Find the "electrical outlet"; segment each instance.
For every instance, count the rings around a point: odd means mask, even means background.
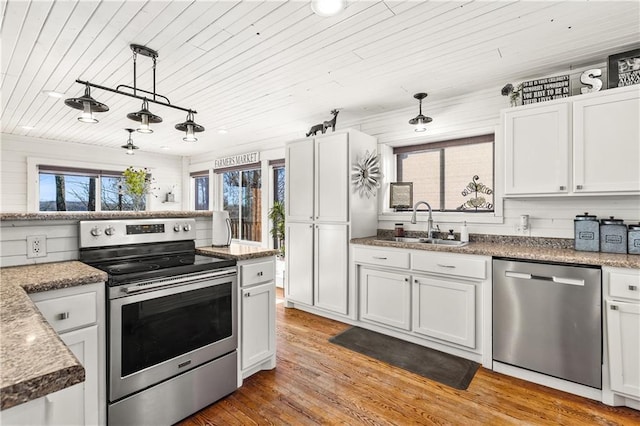
[[[39,235],[35,236],[27,236],[27,258],[34,258],[45,257],[47,254],[46,239],[46,235]]]

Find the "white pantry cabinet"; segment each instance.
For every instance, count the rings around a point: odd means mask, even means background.
[[[238,382],[260,370],[272,369],[276,366],[275,311],[276,307],[275,286],[275,257],[265,257],[256,259],[247,260],[238,262],[240,289],[240,343],[239,348],[241,377]]]
[[[347,130],[291,142],[286,145],[286,241],[285,294],[288,307],[298,307],[313,311],[328,312],[342,316],[352,316],[355,303],[349,283],[349,242],[351,238],[375,235],[377,227],[377,215],[376,198],[361,196],[351,188],[350,172],[352,166],[369,152],[376,151],[376,139],[355,130]]]
[[[606,344],[608,351],[610,386],[611,392],[640,401],[640,270],[609,268],[604,268],[605,294]]]
[[[45,403],[45,425],[88,425],[105,424],[106,392],[104,330],[104,283],[93,284],[30,294],[31,298],[45,318],[85,368],[85,381],[44,397]]]
[[[504,135],[505,170],[505,196],[536,196],[629,194],[640,193],[640,174],[636,163],[640,155],[640,128],[637,123],[640,112],[640,86],[635,85],[503,110],[501,115]]]

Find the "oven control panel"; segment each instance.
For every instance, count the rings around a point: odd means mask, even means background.
[[[97,247],[132,244],[173,241],[195,240],[196,236],[195,218],[163,218],[161,219],[133,219],[111,220],[80,221],[79,232],[80,248]]]

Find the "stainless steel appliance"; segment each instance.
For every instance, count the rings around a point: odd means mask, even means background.
[[[601,390],[602,340],[601,307],[601,269],[597,267],[554,265],[510,260],[493,259],[493,360],[596,388]]]
[[[195,219],[132,219],[126,220],[80,221],[80,260],[108,273],[107,340],[108,364],[108,423],[113,425],[172,424],[225,396],[237,389],[237,270],[235,261],[195,255]]]

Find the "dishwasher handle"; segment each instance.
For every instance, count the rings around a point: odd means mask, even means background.
[[[562,277],[552,276],[547,276],[533,275],[528,273],[524,273],[511,271],[505,271],[505,276],[511,278],[524,279],[529,280],[533,279],[538,280],[549,281],[560,284],[564,284],[582,286],[586,285],[584,279],[579,279]]]

